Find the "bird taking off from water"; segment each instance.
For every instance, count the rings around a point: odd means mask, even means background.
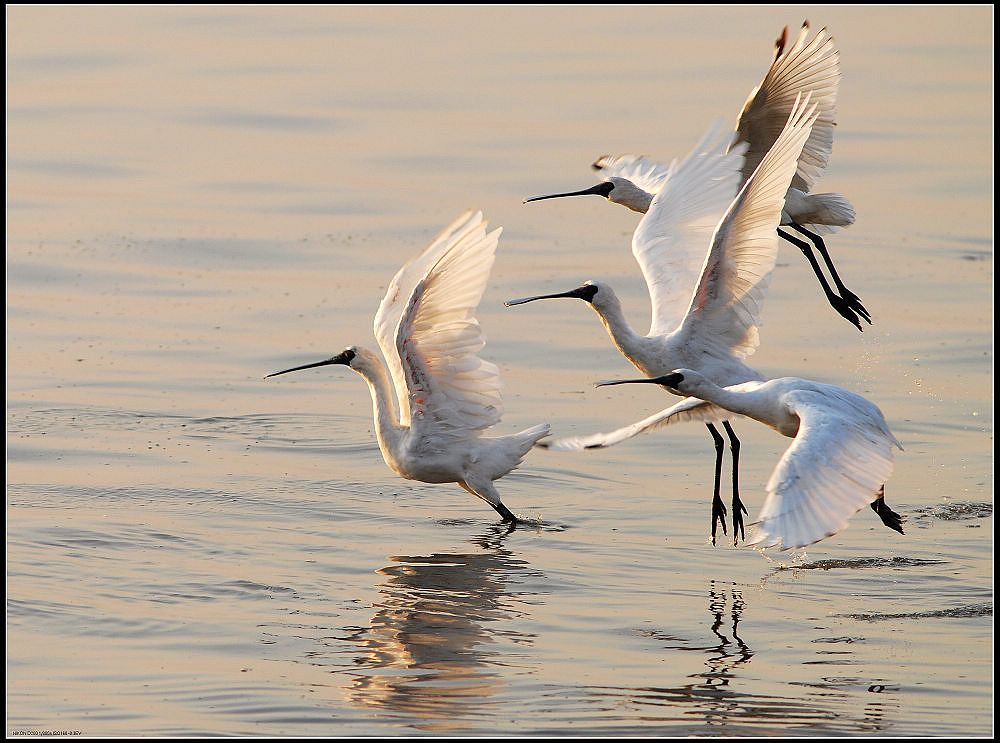
[[[747,544],[788,548],[803,547],[840,532],[858,510],[869,504],[886,526],[902,534],[902,517],[885,504],[884,485],[893,470],[892,447],[903,448],[892,434],[879,408],[863,397],[842,388],[805,379],[790,377],[720,387],[693,370],[679,369],[661,377],[603,382],[597,386],[637,383],[653,383],[688,398],[631,426],[608,433],[554,440],[539,445],[561,451],[608,447],[644,432],[687,421],[721,421],[735,413],[763,423],[794,440],[777,465],[767,485],[768,494],[757,521],[752,524]]]
[[[805,22],[792,46],[786,49],[787,27],[776,42],[773,62],[760,84],[753,89],[742,110],[736,128],[736,142],[749,144],[742,173],[743,183],[747,180],[776,141],[798,96],[811,92],[818,116],[798,161],[797,170],[786,193],[780,225],[790,227],[806,237],[808,241],[778,228],[779,235],[800,249],[808,260],[830,304],[861,331],[860,317],[870,324],[871,316],[855,294],[847,289],[837,272],[820,233],[853,224],[855,217],[853,206],[841,193],[809,193],[829,163],[836,117],[836,102],[840,78],[839,53],[825,28],[809,39],[809,24]],[[663,187],[672,168],[641,156],[631,155],[604,155],[592,164],[605,180],[585,190],[530,198],[526,201],[582,195],[599,195],[641,213],[646,212],[654,195]],[[837,290],[832,290],[813,253],[814,246],[821,254]]]
[[[431,483],[455,483],[488,503],[506,522],[517,522],[515,515],[504,505],[493,483],[517,467],[536,441],[550,433],[548,424],[541,424],[509,436],[483,437],[482,432],[500,422],[502,407],[499,368],[476,355],[486,343],[474,313],[483,295],[494,259],[501,228],[488,233],[481,212],[468,211],[446,228],[420,255],[403,266],[393,278],[374,318],[374,332],[386,361],[368,349],[352,346],[328,359],[272,373],[268,377],[326,365],[344,364],[367,380],[372,398],[378,443],[386,464],[402,478]]]
[[[788,185],[794,175],[799,156],[817,114],[807,95],[794,106],[783,130],[737,196],[745,145],[730,146],[732,135],[713,128],[686,159],[673,167],[633,234],[632,248],[648,286],[653,311],[649,334],[641,335],[632,329],[612,288],[602,282],[590,281],[571,291],[507,301],[508,307],[542,299],[567,297],[585,300],[596,311],[618,348],[643,374],[654,378],[677,368],[694,368],[723,387],[765,378],[743,362],[759,345],[760,314],[777,258],[778,237],[775,231]],[[724,441],[713,422],[707,423],[716,451],[715,484],[712,509],[712,538],[714,544],[718,522],[725,529],[726,509],[719,494]],[[736,540],[744,530],[742,515],[746,510],[739,498],[738,461],[740,443],[728,420],[723,419],[733,454],[733,527]]]

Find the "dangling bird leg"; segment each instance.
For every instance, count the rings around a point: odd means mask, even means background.
[[[725,441],[712,422],[706,424],[714,441],[716,452],[714,491],[712,506],[712,518],[711,533],[713,547],[716,543],[717,525],[721,523],[724,535],[728,535],[725,520],[727,510],[720,496],[722,461]]]
[[[733,488],[732,507],[733,511],[734,547],[742,537],[745,542],[745,529],[743,515],[748,513],[739,496],[739,483],[738,479],[740,442],[729,422],[724,420],[723,425],[728,435],[733,462],[732,478]]]
[[[470,493],[483,500],[489,504],[501,517],[503,521],[515,524],[519,521],[516,517],[502,502],[498,493],[491,483],[485,482],[478,482],[474,484],[467,481],[459,481],[458,484]]]
[[[792,222],[790,226],[808,237],[813,243],[823,258],[842,299],[846,301],[851,308],[869,324],[871,324],[871,318],[870,314],[860,301],[859,297],[849,290],[842,281],[830,256],[824,241],[820,235],[796,223]]]
[[[902,526],[903,517],[891,509],[885,501],[884,494],[884,484],[879,492],[877,497],[870,505],[872,509],[879,517],[886,526],[903,535],[904,533]]]
[[[812,244],[795,237],[779,228],[777,231],[780,237],[798,247],[808,260],[831,306],[843,317],[853,324],[859,331],[863,330],[857,315],[848,302],[832,291],[815,257]]]

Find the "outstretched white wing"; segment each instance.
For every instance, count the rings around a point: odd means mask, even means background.
[[[679,423],[690,422],[719,422],[741,417],[722,408],[697,398],[688,397],[668,408],[635,423],[610,432],[593,434],[584,436],[559,438],[541,442],[537,446],[558,451],[575,451],[610,447],[643,433],[649,431]]]
[[[413,289],[399,319],[392,348],[384,354],[402,369],[405,385],[397,390],[409,425],[442,436],[453,434],[465,438],[472,432],[482,430],[499,422],[502,411],[501,387],[498,367],[476,356],[485,343],[475,312],[483,294],[494,259],[501,228],[488,233],[481,212],[468,214],[448,228],[415,263],[421,272]]]
[[[396,339],[400,321],[410,302],[416,286],[427,274],[431,268],[447,250],[472,235],[483,232],[482,213],[469,210],[464,213],[441,232],[421,254],[407,262],[396,274],[389,284],[374,319],[374,332],[391,374],[396,394],[401,424],[405,426],[410,424],[410,413],[406,377],[396,346]]]
[[[670,175],[671,171],[676,165],[676,161],[667,166],[643,156],[628,154],[621,155],[602,155],[590,166],[595,170],[600,171],[603,177],[607,178],[618,177],[629,181],[634,185],[652,196],[659,192]]]
[[[840,78],[839,53],[825,27],[809,40],[809,25],[806,21],[791,47],[785,50],[787,28],[777,42],[774,61],[760,84],[752,90],[737,123],[738,141],[749,143],[744,169],[744,181],[756,170],[781,133],[798,97],[811,92],[811,102],[816,105],[818,117],[799,157],[796,176],[791,181],[792,187],[809,192],[826,167],[831,154],[836,116],[836,102]]]
[[[768,496],[749,536],[748,544],[789,548],[806,546],[841,531],[857,511],[874,501],[893,470],[892,447],[899,444],[888,430],[880,411],[866,400],[846,391],[834,388],[833,394],[807,390],[794,391],[783,396],[783,400],[800,419],[799,430],[792,444],[777,465],[767,485]],[[874,414],[864,411],[864,406],[874,410]]]
[[[669,173],[633,235],[632,248],[648,286],[652,307],[651,335],[667,335],[680,325],[701,271],[713,232],[738,190],[744,145],[730,146],[734,135],[718,122],[706,134],[685,159],[669,168]]]
[[[712,244],[680,330],[682,342],[727,357],[731,355],[743,358],[753,353],[759,344],[758,328],[761,310],[778,252],[778,227],[787,189],[796,167],[796,163],[816,115],[807,95],[792,110],[785,128],[750,179],[733,202],[715,233]]]

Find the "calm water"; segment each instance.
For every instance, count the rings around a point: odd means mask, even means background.
[[[731,120],[769,62],[771,39],[803,17],[786,9],[416,8],[13,8],[7,10],[7,731],[42,730],[106,734],[562,734],[989,735],[992,730],[993,531],[992,480],[992,11],[988,8],[810,9],[811,22],[831,27],[842,53],[840,128],[823,189],[847,193],[858,208],[858,224],[829,241],[845,279],[876,317],[862,336],[825,305],[801,256],[783,246],[754,365],[770,376],[793,374],[844,385],[878,402],[904,446],[886,496],[908,518],[905,538],[886,530],[866,508],[841,535],[805,550],[769,555],[707,543],[712,455],[704,429],[674,429],[598,453],[535,453],[499,486],[508,506],[542,523],[506,533],[491,511],[456,487],[403,482],[385,468],[375,443],[366,387],[347,370],[326,369],[263,382],[264,373],[324,357],[352,343],[372,345],[371,319],[391,274],[465,207],[479,207],[506,232],[479,315],[505,382],[505,433],[546,420],[561,434],[608,429],[667,406],[656,388],[593,390],[593,380],[634,372],[578,301],[504,309],[502,300],[603,278],[615,286],[639,328],[649,313],[645,289],[628,247],[636,215],[586,198],[522,206],[523,197],[592,185],[588,162],[603,152],[642,152],[664,159],[685,153],[716,116]],[[786,438],[745,423],[742,483],[753,516]]]

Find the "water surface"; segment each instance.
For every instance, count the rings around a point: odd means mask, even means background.
[[[767,302],[756,367],[771,376],[794,374],[846,386],[878,402],[904,446],[886,496],[907,519],[905,537],[886,530],[866,508],[843,533],[805,550],[767,555],[708,542],[712,449],[703,428],[666,430],[599,453],[537,452],[499,485],[507,505],[539,523],[510,532],[462,489],[400,481],[380,461],[364,384],[347,370],[329,368],[264,382],[263,374],[372,341],[371,319],[392,273],[465,208],[476,207],[506,229],[479,316],[505,383],[504,434],[547,419],[559,433],[583,433],[631,422],[671,402],[656,388],[593,390],[593,380],[634,373],[581,302],[551,302],[504,309],[505,298],[572,288],[591,277],[613,283],[637,328],[647,319],[646,289],[627,248],[637,216],[593,198],[522,204],[524,197],[592,185],[588,164],[602,152],[641,152],[665,160],[686,153],[715,117],[731,120],[769,62],[771,40],[802,17],[770,8],[13,8],[8,11],[7,188],[7,729],[110,735],[256,734],[987,735],[992,732],[992,12],[984,8],[810,9],[809,20],[834,32],[844,67],[837,143],[821,189],[847,193],[858,209],[858,224],[828,240],[843,275],[876,319],[861,335],[826,306],[805,261],[785,245]],[[742,483],[753,516],[787,439],[744,423]]]

